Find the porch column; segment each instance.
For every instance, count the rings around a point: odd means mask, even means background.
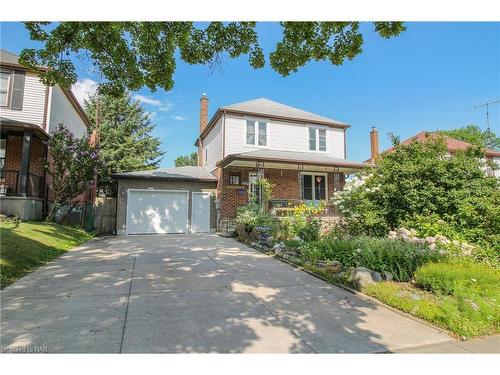
[[[31,146],[32,136],[32,132],[26,130],[23,134],[23,140],[22,147],[21,160],[19,172],[18,189],[18,195],[23,196],[27,196],[29,168],[29,159]]]

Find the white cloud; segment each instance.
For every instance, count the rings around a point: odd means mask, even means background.
[[[95,93],[99,84],[91,79],[86,78],[82,80],[78,79],[77,81],[71,88],[72,91],[79,103],[83,106],[85,100],[89,98],[89,96],[95,94]]]
[[[156,99],[152,98],[142,95],[136,94],[133,98],[138,101],[145,104],[149,104],[155,106],[160,106],[162,105],[161,101]]]
[[[170,116],[173,117],[171,118],[177,121],[182,121],[186,120],[186,117],[179,115],[174,115]]]
[[[165,104],[158,108],[159,110],[160,111],[165,112],[169,112],[173,106],[173,103],[167,101]]]

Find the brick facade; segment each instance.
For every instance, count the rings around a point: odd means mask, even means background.
[[[220,219],[233,219],[236,215],[236,211],[238,207],[245,205],[249,202],[248,188],[249,184],[249,174],[257,170],[253,168],[230,167],[219,171],[219,180],[217,190],[217,195],[220,202]],[[300,199],[300,194],[299,173],[297,170],[277,169],[264,169],[264,177],[270,181],[274,186],[271,199],[277,199],[296,200]],[[334,185],[334,177],[335,173],[327,173],[328,199],[332,197],[335,190]],[[229,181],[232,174],[240,175],[240,185],[230,185]],[[342,190],[345,183],[345,175],[339,172],[339,182],[338,189]]]

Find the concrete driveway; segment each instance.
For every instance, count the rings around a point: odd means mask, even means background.
[[[90,241],[18,281],[1,292],[1,346],[4,351],[37,347],[50,352],[132,352],[178,353],[183,352],[266,352],[274,353],[285,352],[356,353],[398,351],[452,340],[446,334],[349,293],[230,239],[211,235],[155,235],[118,237]]]

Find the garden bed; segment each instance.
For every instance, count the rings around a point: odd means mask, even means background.
[[[410,279],[403,282],[397,281],[385,280],[354,289],[351,280],[351,272],[354,267],[328,267],[334,262],[321,260],[308,260],[303,251],[296,247],[297,243],[286,241],[278,252],[268,248],[253,247],[319,278],[354,293],[360,293],[402,313],[405,313],[443,329],[461,340],[500,333],[500,287],[500,275],[497,270],[487,265],[468,262],[451,262],[441,259],[441,263],[435,263],[439,259],[432,259],[434,263],[427,258],[422,264],[416,263]],[[464,275],[461,284],[459,275]],[[308,244],[302,244],[303,249]],[[421,283],[415,282],[414,277]],[[451,290],[455,286],[458,290]]]

